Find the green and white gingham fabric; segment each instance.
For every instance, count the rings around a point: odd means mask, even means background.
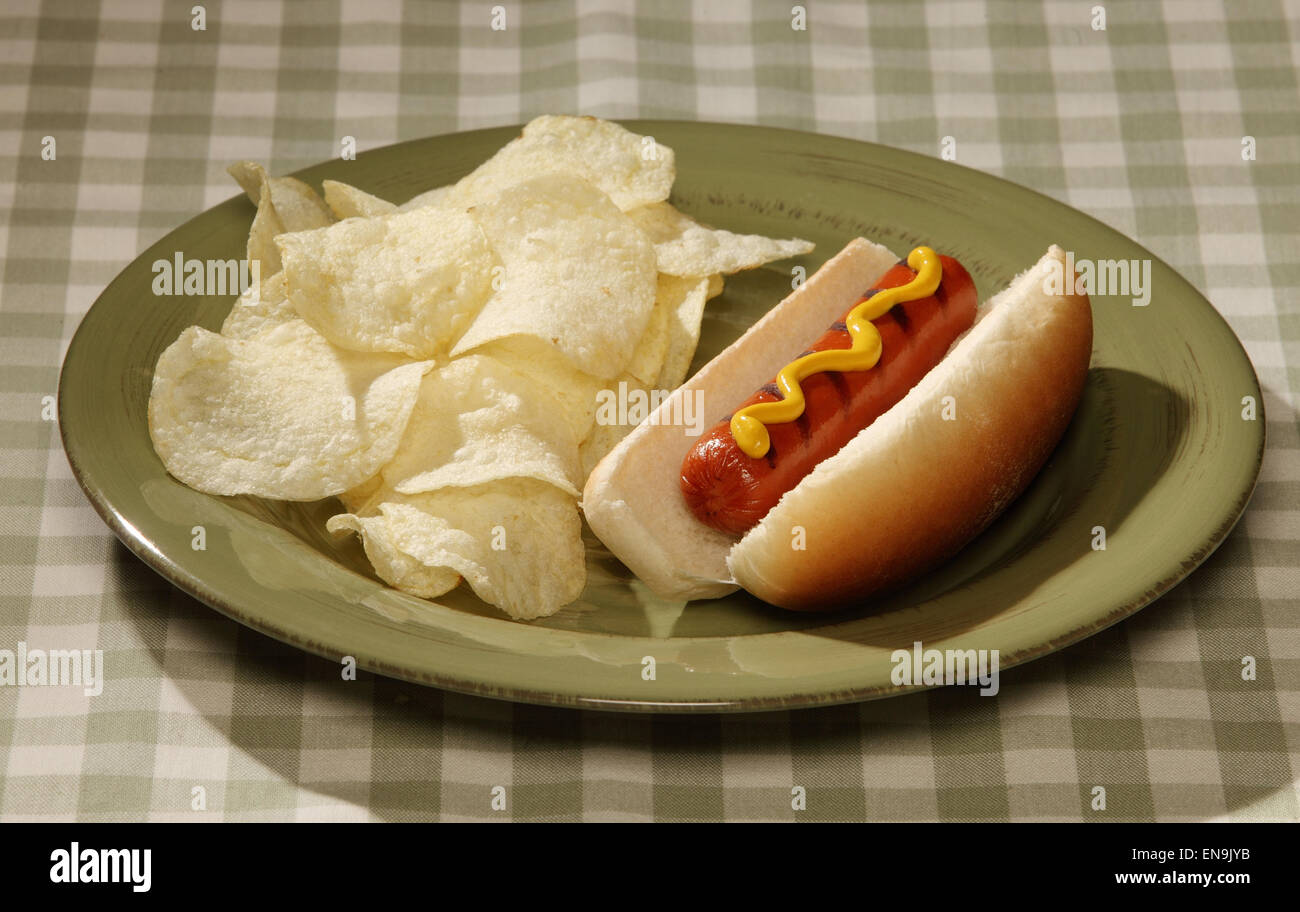
[[[0,387],[0,647],[102,648],[110,684],[95,698],[76,688],[0,686],[0,817],[6,820],[813,820],[1181,820],[1300,819],[1300,444],[1295,406],[1300,381],[1300,5],[1293,0],[1124,2],[807,2],[804,31],[789,0],[629,4],[591,0],[447,3],[207,1],[205,31],[191,28],[196,0],[6,1],[0,9]],[[366,149],[421,136],[523,121],[546,112],[761,123],[845,135],[938,155],[943,136],[956,139],[957,161],[1025,184],[1088,212],[1146,244],[1206,293],[1245,343],[1265,391],[1269,445],[1255,499],[1235,532],[1202,568],[1152,607],[1080,645],[1006,673],[996,700],[959,687],[863,705],[747,716],[637,717],[529,707],[449,694],[372,676],[340,687],[337,667],[247,631],[172,588],[120,546],[81,496],[44,409],[70,335],[101,289],[141,250],[183,221],[237,192],[223,170],[230,161],[253,157],[283,173],[333,156],[344,134]],[[1258,680],[1241,680],[1242,656],[1257,657]],[[44,136],[57,138],[57,164],[41,159]],[[806,810],[792,810],[793,787],[807,789]],[[495,785],[506,787],[505,810],[492,809]],[[1106,810],[1094,809],[1094,787],[1106,788]],[[1243,160],[1244,137],[1254,137],[1255,160]]]

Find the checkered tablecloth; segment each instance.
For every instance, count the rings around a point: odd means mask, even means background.
[[[1300,380],[1300,5],[1295,2],[1010,2],[807,2],[805,30],[788,0],[629,4],[591,0],[445,3],[208,1],[195,31],[196,1],[4,2],[0,10],[0,347],[0,647],[102,648],[110,684],[95,698],[75,688],[0,686],[0,814],[4,819],[1027,820],[1300,819],[1300,444],[1294,403]],[[114,540],[73,481],[47,409],[67,342],[99,292],[138,252],[187,219],[237,192],[223,170],[231,160],[259,158],[280,174],[333,156],[344,134],[366,149],[414,137],[524,121],[545,112],[760,123],[845,135],[937,155],[944,136],[955,138],[958,162],[1007,177],[1084,210],[1143,242],[1205,292],[1243,340],[1264,388],[1269,444],[1257,492],[1240,526],[1203,567],[1152,607],[1077,646],[1006,673],[996,700],[959,687],[855,706],[742,716],[650,717],[546,709],[453,695],[368,675],[341,687],[337,667],[252,633],[172,588]],[[1257,680],[1241,680],[1245,655],[1257,658]],[[492,809],[493,786],[505,786],[505,810]],[[796,786],[806,789],[806,810],[791,809]],[[42,158],[46,136],[58,143],[56,160]]]

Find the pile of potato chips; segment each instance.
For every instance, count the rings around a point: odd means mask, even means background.
[[[595,422],[601,390],[671,390],[683,381],[696,348],[705,301],[722,291],[722,275],[812,250],[809,242],[740,235],[704,227],[666,203],[676,174],[672,150],[606,120],[546,115],[457,184],[434,189],[399,206],[342,183],[324,181],[323,198],[296,178],[272,178],[258,165],[244,162],[229,169],[257,207],[248,242],[248,259],[260,265],[261,282],[238,300],[219,334],[191,326],[159,357],[148,411],[154,447],[172,476],[202,492],[306,501],[338,496],[346,510],[328,521],[330,531],[358,533],[379,577],[398,589],[431,599],[466,581],[478,596],[517,620],[547,616],[580,596],[586,577],[578,497],[588,472],[632,428]]]

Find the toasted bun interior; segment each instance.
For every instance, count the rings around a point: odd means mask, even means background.
[[[950,557],[982,530],[1023,491],[1057,445],[1081,398],[1091,354],[1092,320],[1087,295],[1051,295],[1044,290],[1049,272],[1066,268],[1063,251],[1056,246],[988,304],[975,325],[901,401],[801,481],[729,553],[728,564],[735,581],[760,598],[786,608],[818,611],[854,603],[903,583]],[[944,420],[945,405],[950,405],[952,420]]]
[[[737,540],[700,523],[690,511],[680,491],[680,464],[698,438],[682,425],[682,415],[698,414],[706,430],[804,350],[809,340],[835,320],[898,259],[883,246],[858,238],[851,242],[737,340],[665,400],[643,423],[626,436],[593,470],[583,492],[583,508],[589,525],[606,546],[654,591],[665,598],[696,599],[723,596],[737,588],[726,559]],[[692,413],[684,408],[686,397],[691,397]]]

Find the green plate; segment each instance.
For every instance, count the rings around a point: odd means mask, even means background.
[[[94,303],[70,344],[60,384],[60,426],[71,467],[96,509],[125,544],[158,572],[205,603],[256,630],[328,658],[354,657],[361,668],[456,691],[527,702],[640,711],[764,710],[865,700],[908,690],[891,683],[891,652],[920,640],[926,648],[999,649],[1002,669],[1065,647],[1138,611],[1188,575],[1229,533],[1252,493],[1264,447],[1262,400],[1252,365],[1226,323],[1196,289],[1141,246],[1093,219],[1044,196],[974,170],[896,149],[787,130],[701,123],[631,122],[628,126],[676,149],[679,171],[672,202],[702,220],[734,231],[812,238],[816,252],[796,262],[810,272],[859,233],[903,252],[921,241],[962,259],[986,297],[1057,242],[1081,259],[1151,261],[1150,306],[1133,306],[1131,297],[1094,295],[1095,349],[1084,400],[1060,447],[1030,488],[993,526],[944,567],[894,597],[834,615],[788,614],[743,595],[688,604],[657,599],[588,534],[589,583],[580,601],[540,623],[513,623],[460,589],[434,604],[391,590],[376,579],[353,538],[334,540],[323,528],[338,503],[293,504],[202,495],[169,478],[151,447],[145,416],[153,368],[161,351],[190,323],[217,329],[233,301],[228,297],[157,297],[150,290],[157,259],[241,257],[254,208],[242,196],[217,206],[169,234],[123,271]],[[461,177],[519,131],[502,128],[417,140],[318,165],[298,174],[309,183],[333,177],[396,201]],[[725,294],[710,304],[695,367],[718,352],[789,291],[791,262],[784,262],[729,279]],[[1242,419],[1244,396],[1261,408],[1254,421]],[[196,525],[206,529],[206,550],[191,548]],[[1106,550],[1093,550],[1097,525],[1106,529]],[[646,656],[655,657],[654,680],[643,678]]]

